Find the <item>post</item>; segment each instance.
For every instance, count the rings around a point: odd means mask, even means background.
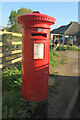
[[[64,41],[65,35],[63,35],[63,46],[65,41],[65,39]]]
[[[2,62],[4,68],[4,65],[6,61],[6,56],[4,56],[4,54],[6,51],[6,45],[5,47],[6,41],[6,34],[3,34],[2,37],[2,44],[3,42],[2,51],[3,55]]]
[[[50,50],[52,50],[52,34],[50,34]]]

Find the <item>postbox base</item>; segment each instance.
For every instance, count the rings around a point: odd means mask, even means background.
[[[46,118],[47,120],[48,114],[48,99],[44,100],[46,101],[36,102],[37,105],[34,111],[33,118],[39,117],[40,118]]]

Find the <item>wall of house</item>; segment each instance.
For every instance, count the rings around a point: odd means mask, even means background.
[[[80,36],[78,36],[77,39],[77,45],[80,45]]]

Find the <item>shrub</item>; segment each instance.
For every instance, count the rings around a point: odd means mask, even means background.
[[[79,49],[74,46],[69,46],[69,49],[73,51],[77,51]]]
[[[75,46],[74,45],[70,46],[60,44],[59,47],[56,48],[57,51],[64,51],[69,50],[76,51],[80,51],[80,49],[79,49]]]
[[[3,96],[2,103],[3,101],[2,114],[3,112],[2,117],[5,118],[27,118],[25,119],[29,118],[32,118],[32,116],[34,112],[35,106],[36,108],[36,103],[34,102],[30,102],[23,98],[22,97],[22,73],[20,68],[21,66],[19,68],[17,67],[12,67],[3,69],[2,74],[2,79],[3,85],[2,83]],[[20,63],[19,64],[20,66]]]

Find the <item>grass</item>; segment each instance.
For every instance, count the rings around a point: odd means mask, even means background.
[[[75,51],[80,51],[80,49],[75,46],[77,45],[72,45],[72,46],[60,44],[59,47],[56,48],[57,51],[64,51],[68,50]]]
[[[61,59],[59,62],[59,64],[63,64],[68,60],[66,59]]]
[[[59,72],[54,72],[54,74],[59,74]]]
[[[58,63],[58,60],[54,58],[56,57],[59,57],[59,55],[57,51],[53,49],[52,49],[50,53],[50,59],[49,68],[50,72],[52,67],[56,67]]]
[[[57,50],[52,49],[50,53],[50,58],[49,71],[49,75],[50,77],[54,77],[54,82],[52,86],[49,86],[49,93],[54,93],[52,92],[57,93],[57,89],[56,89],[60,83],[60,81],[56,81],[55,78],[55,76],[56,78],[59,73],[58,72],[54,72],[53,73],[52,68],[58,66],[60,64],[64,64],[67,60],[68,59],[63,59],[62,57]]]
[[[79,48],[75,48],[77,47],[73,45],[74,46],[70,46],[69,49],[72,51],[80,51],[80,49]]]
[[[34,110],[36,106],[36,103],[34,102],[30,102],[26,100],[23,98],[22,97],[22,73],[20,67],[21,69],[21,66],[19,62],[19,66],[16,67],[12,67],[3,69],[2,74],[2,78],[3,82],[2,87],[3,93],[2,97],[3,95],[2,104],[2,118],[27,118],[25,119],[29,118],[32,118],[32,114],[34,113]]]
[[[50,74],[49,75],[50,77],[54,77],[54,84],[51,86],[49,86],[49,92],[54,92],[55,94],[56,90],[57,86],[58,88],[59,82],[60,81],[55,81],[55,76],[56,78],[58,73],[52,71],[52,68],[58,66],[59,64],[63,64],[68,60],[63,58],[62,58],[58,51],[64,51],[68,50],[75,51],[80,51],[79,47],[78,49],[77,46],[73,45],[74,46],[69,46],[60,44],[60,46],[54,50],[55,47],[51,50],[50,55],[50,59],[49,72]],[[60,60],[60,58],[61,58],[61,59]]]
[[[68,60],[66,59],[60,58],[62,57],[57,50],[52,49],[50,52],[50,58],[49,69],[50,75],[52,71],[52,68],[58,66],[59,64],[63,64]]]

